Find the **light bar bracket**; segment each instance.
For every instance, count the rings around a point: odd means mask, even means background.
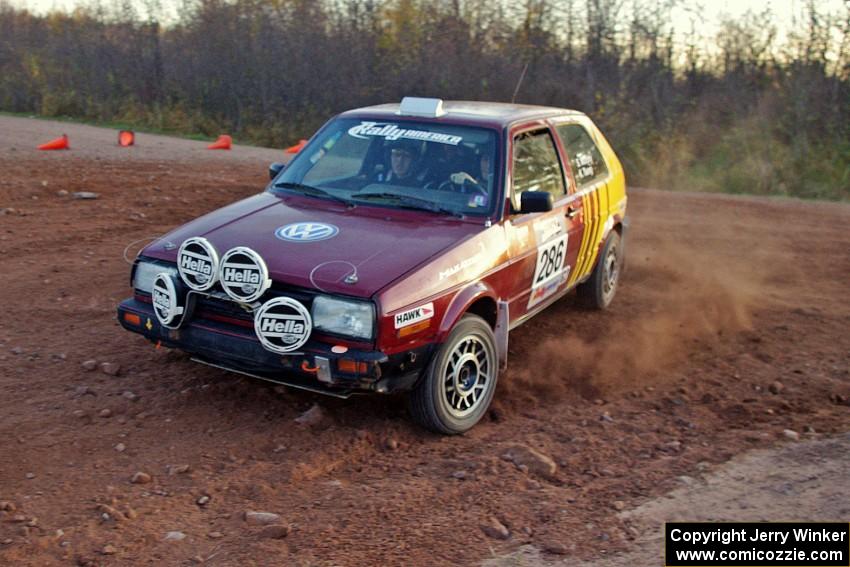
[[[443,108],[443,103],[442,99],[413,97],[404,97],[401,102],[398,113],[400,115],[428,117],[440,117],[448,113]]]

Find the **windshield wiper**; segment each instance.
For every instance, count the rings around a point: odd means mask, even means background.
[[[273,185],[273,188],[295,189],[297,192],[322,198],[328,198],[342,203],[348,206],[354,207],[356,205],[347,199],[336,195],[324,189],[307,184],[292,182],[278,182]]]
[[[390,192],[375,192],[377,193],[353,194],[350,197],[363,200],[378,199],[390,199],[395,201],[400,207],[419,210],[425,210],[431,212],[447,214],[463,219],[465,215],[457,211],[445,207],[439,204],[429,200]]]

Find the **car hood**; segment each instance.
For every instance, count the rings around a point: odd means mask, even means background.
[[[333,201],[300,196],[263,193],[215,211],[181,226],[143,250],[142,255],[176,262],[177,249],[185,239],[197,236],[205,237],[217,250],[220,256],[233,247],[244,246],[253,249],[264,258],[273,281],[358,297],[369,297],[384,287],[436,254],[464,240],[483,229],[483,223],[425,212],[361,205],[351,208]],[[293,223],[326,223],[339,229],[336,235],[324,240],[308,242],[291,242],[276,236],[276,230]],[[356,271],[356,281],[346,277]]]

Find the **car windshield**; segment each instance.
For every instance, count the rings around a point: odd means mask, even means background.
[[[335,120],[320,132],[273,181],[271,190],[300,192],[321,198],[341,199],[354,204],[365,203],[397,208],[409,208],[459,216],[491,214],[495,204],[496,131],[482,128],[407,121],[376,121],[340,118]]]

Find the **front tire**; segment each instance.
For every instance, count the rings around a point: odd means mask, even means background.
[[[612,230],[606,240],[599,258],[590,278],[577,287],[577,292],[583,304],[591,309],[603,310],[609,307],[616,293],[624,262],[621,238],[617,232]]]
[[[422,426],[435,432],[448,435],[460,434],[470,429],[481,419],[488,409],[494,395],[498,378],[499,367],[494,333],[486,321],[477,315],[467,314],[457,323],[440,349],[433,357],[424,375],[408,396],[412,419]]]

